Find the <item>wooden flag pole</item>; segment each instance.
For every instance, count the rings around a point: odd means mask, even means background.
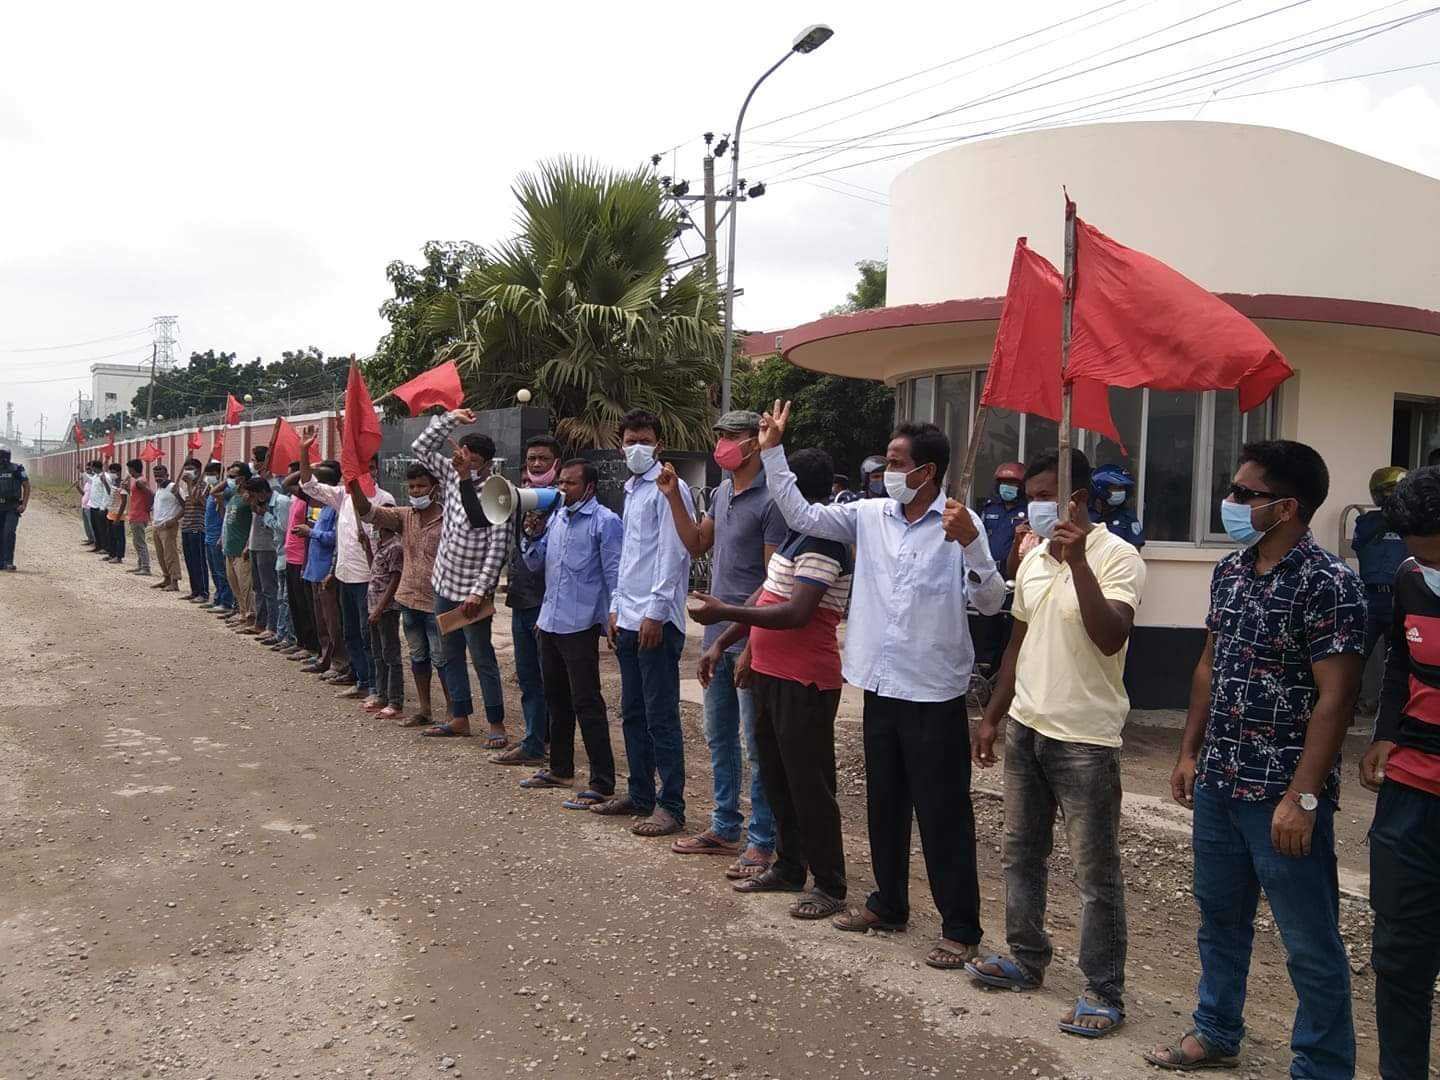
[[[1076,257],[1076,205],[1066,195],[1064,234],[1064,270],[1060,360],[1061,388],[1061,413],[1058,431],[1058,519],[1061,524],[1069,522],[1072,488],[1071,450],[1072,438],[1072,386],[1065,376],[1071,344],[1075,287]]]
[[[978,449],[986,428],[990,407],[982,404],[978,409],[974,419],[965,458],[956,492],[957,500],[968,506],[970,498]]]

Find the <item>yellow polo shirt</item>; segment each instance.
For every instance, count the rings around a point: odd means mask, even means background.
[[[1128,644],[1113,656],[1104,656],[1090,639],[1083,624],[1070,568],[1052,557],[1048,542],[1026,554],[1017,573],[1012,614],[1028,628],[1017,658],[1015,693],[1009,716],[1046,737],[1062,741],[1112,747],[1121,746],[1121,732],[1129,710],[1129,699],[1122,680]],[[1098,524],[1086,536],[1086,557],[1106,599],[1119,601],[1138,611],[1147,569],[1137,549]]]

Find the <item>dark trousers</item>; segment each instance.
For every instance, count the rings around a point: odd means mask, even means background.
[[[373,693],[389,706],[398,710],[403,708],[404,690],[404,669],[401,663],[400,628],[400,611],[398,607],[381,614],[378,621],[369,623],[370,650],[373,669]]]
[[[189,579],[190,596],[209,598],[208,564],[205,537],[203,530],[182,530],[181,536],[184,562]]]
[[[1118,748],[1053,740],[1012,719],[1006,728],[1004,760],[1004,799],[1005,827],[1003,861],[1006,886],[1006,935],[1012,956],[1038,979],[1042,979],[1054,952],[1045,925],[1048,871],[1057,811],[1063,816],[1081,908],[1079,963],[1089,989],[1111,1006],[1123,1008],[1127,931],[1119,840],[1122,793]]]
[[[525,732],[521,745],[522,750],[532,758],[542,758],[549,739],[548,718],[536,631],[540,607],[512,608],[511,615],[513,655],[517,680],[521,693],[521,706],[525,724]]]
[[[110,556],[118,560],[123,560],[126,553],[126,525],[124,520],[109,522],[108,549]]]
[[[311,653],[321,653],[316,620],[310,585],[303,579],[303,565],[287,563],[285,572],[291,624],[297,644]]]
[[[351,666],[347,647],[345,641],[339,603],[339,584],[332,579],[328,587],[317,583],[312,583],[311,593],[317,617],[317,624],[320,629],[321,663],[330,670],[348,672]]]
[[[1375,916],[1372,962],[1376,975],[1376,1009],[1381,1080],[1406,1080],[1428,1076],[1431,1042],[1432,1004],[1436,979],[1440,972],[1440,797],[1390,779],[1382,786],[1370,835],[1371,903]]]
[[[869,910],[886,922],[903,924],[909,920],[909,863],[912,817],[918,820],[930,890],[942,918],[943,937],[960,944],[978,944],[982,939],[973,808],[969,793],[971,772],[969,730],[964,696],[943,702],[913,702],[865,692],[863,734],[867,779],[868,831],[877,888],[866,901]]]
[[[92,531],[95,537],[95,545],[97,550],[108,550],[109,544],[110,523],[108,519],[108,514],[106,510],[91,508],[89,512],[92,525]]]
[[[0,571],[13,564],[17,529],[21,516],[17,504],[12,505],[0,505]]]
[[[638,631],[619,629],[617,636],[616,654],[622,678],[622,727],[629,770],[628,793],[636,808],[648,813],[658,804],[684,825],[684,750],[679,707],[679,662],[684,646],[684,633],[672,623],[664,624],[661,644],[654,649],[639,649]],[[655,777],[658,770],[660,785],[657,795]]]
[[[600,677],[598,648],[599,630],[598,626],[566,635],[539,631],[538,642],[551,741],[550,771],[557,777],[572,778],[575,772],[575,731],[578,724],[590,765],[590,789],[609,798],[615,791],[615,765]]]
[[[760,776],[777,825],[775,872],[786,881],[803,885],[808,868],[817,889],[837,899],[844,899],[847,891],[840,812],[836,798],[837,787],[834,742],[834,722],[841,695],[840,689],[825,690],[756,672],[752,677],[752,698],[755,710],[755,736]]]
[[[353,583],[337,582],[339,594],[339,605],[345,643],[356,685],[367,690],[374,690],[373,674],[368,627],[368,582]]]

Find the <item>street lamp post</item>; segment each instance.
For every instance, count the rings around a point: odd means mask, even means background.
[[[731,138],[732,176],[730,199],[726,284],[725,295],[724,345],[720,410],[722,414],[729,411],[731,407],[733,356],[733,314],[736,238],[740,172],[740,140],[744,117],[751,100],[761,84],[794,54],[812,52],[826,42],[833,34],[833,29],[823,24],[816,24],[803,31],[795,40],[790,50],[773,65],[753,84],[742,105]]]

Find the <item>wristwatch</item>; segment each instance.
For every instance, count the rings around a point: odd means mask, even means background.
[[[1318,798],[1315,794],[1309,793],[1302,793],[1291,790],[1286,793],[1293,798],[1304,812],[1315,812],[1318,808],[1319,803]]]

